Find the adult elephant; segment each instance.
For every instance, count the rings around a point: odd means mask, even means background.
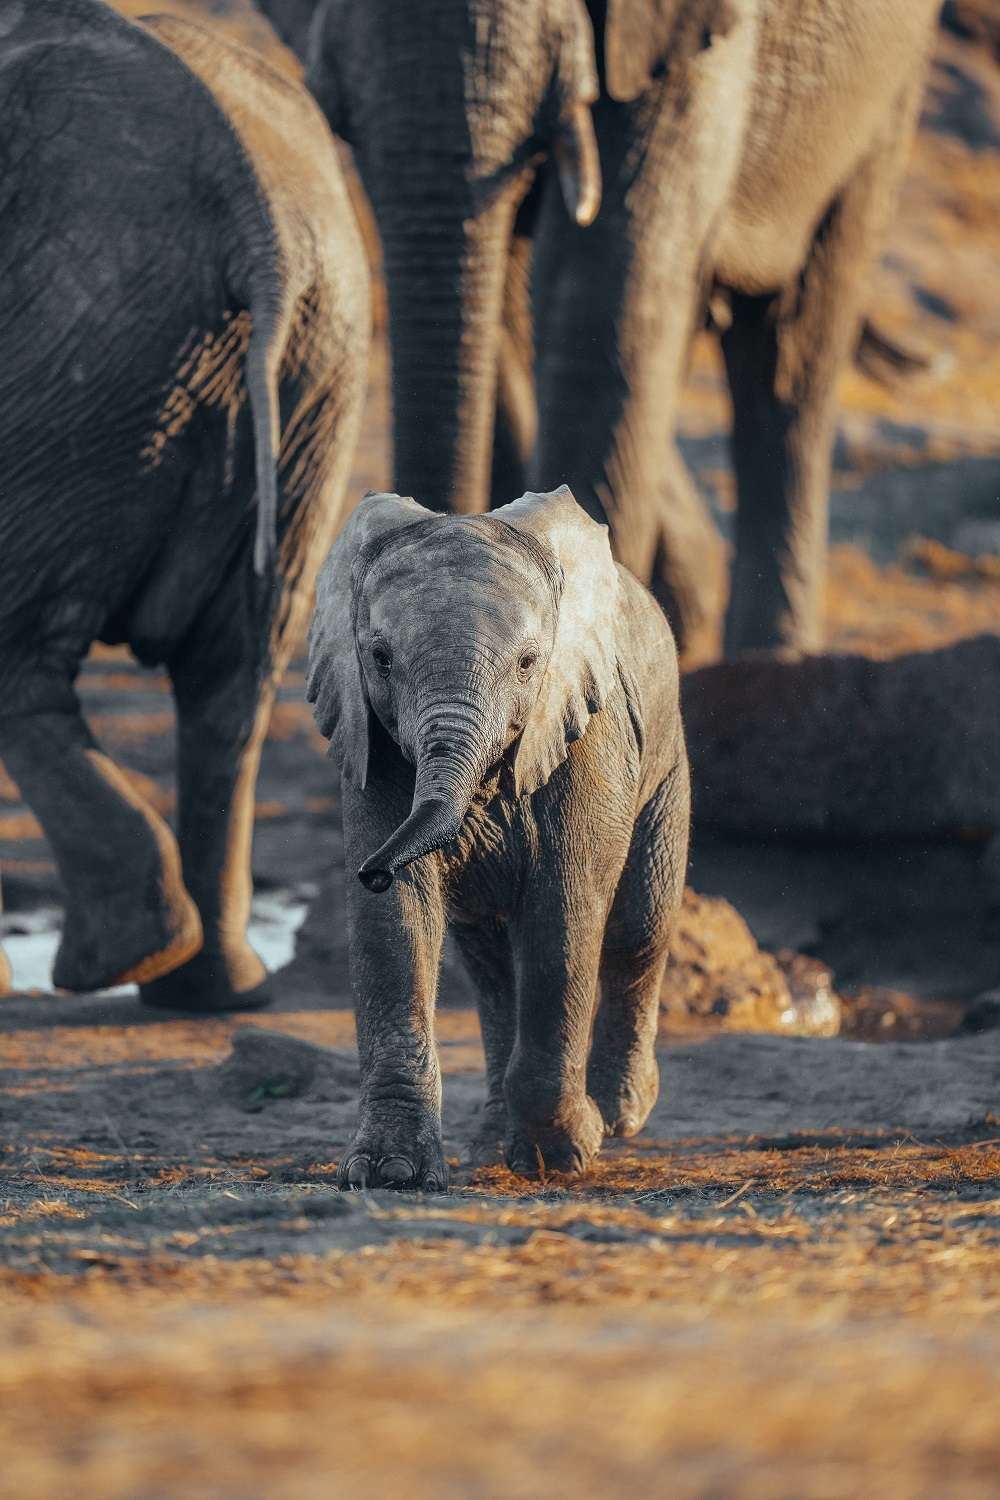
[[[588,0],[601,86],[593,113],[604,183],[603,208],[588,229],[594,187],[569,192],[570,213],[545,183],[513,214],[528,185],[527,166],[571,101],[592,97],[580,0],[425,0],[418,8],[387,0],[262,0],[287,41],[309,55],[309,79],[336,129],[352,141],[385,243],[396,412],[396,487],[434,506],[473,511],[486,504],[491,422],[497,405],[494,502],[566,481],[591,514],[610,523],[618,556],[655,589],[688,655],[704,649],[716,629],[723,586],[723,547],[678,453],[673,434],[690,341],[711,303],[720,322],[732,396],[738,520],[726,638],[728,649],[818,645],[837,375],[858,342],[866,272],[890,212],[913,128],[937,0]],[[524,231],[534,228],[535,416]]]
[[[247,943],[254,788],[259,752],[275,687],[307,607],[312,581],[338,521],[363,398],[369,312],[365,258],[327,127],[306,90],[194,25],[164,17],[135,26],[97,0],[4,0],[0,7],[0,492],[0,754],[51,842],[66,891],[66,922],[53,973],[56,986],[83,991],[134,979],[148,1003],[212,1010],[265,1000],[264,967]],[[128,643],[142,664],[168,666],[178,710],[179,840],[96,745],[82,718],[73,679],[94,639]]]
[[[821,645],[828,497],[838,374],[859,343],[866,274],[891,212],[915,123],[938,0],[590,0],[602,67],[602,93],[594,114],[605,184],[602,214],[585,237],[545,198],[536,236],[536,326],[539,423],[532,478],[558,475],[593,512],[608,515],[621,559],[654,585],[689,650],[714,616],[718,544],[706,534],[706,516],[675,447],[673,432],[690,339],[710,299],[718,319],[733,407],[733,455],[739,505],[725,639],[727,650]]]
[[[306,61],[308,80],[335,131],[349,142],[380,233],[388,304],[394,416],[394,488],[433,509],[475,514],[489,508],[492,488],[500,504],[524,490],[522,459],[534,439],[530,365],[522,356],[526,273],[524,204],[540,161],[551,155],[571,223],[588,224],[597,210],[600,192],[597,153],[588,110],[598,91],[591,28],[579,0],[367,0],[257,0],[280,34]],[[511,461],[491,485],[491,455],[500,375],[505,446]]]

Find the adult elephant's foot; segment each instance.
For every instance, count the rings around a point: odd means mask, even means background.
[[[618,1067],[612,1059],[598,1072],[588,1079],[588,1088],[600,1110],[607,1136],[623,1138],[631,1137],[640,1131],[645,1124],[656,1102],[659,1092],[659,1070],[655,1056],[648,1058],[626,1060]]]
[[[537,1177],[553,1172],[576,1174],[586,1170],[598,1153],[605,1135],[604,1122],[600,1111],[592,1099],[586,1097],[571,1119],[557,1125],[541,1126],[535,1121],[529,1124],[513,1121],[506,1147],[506,1162],[511,1171],[526,1177]]]
[[[478,1166],[493,1165],[504,1161],[504,1144],[508,1133],[506,1105],[503,1100],[488,1100],[484,1105],[477,1127],[468,1147],[468,1157],[471,1164]]]
[[[204,948],[181,967],[166,975],[140,984],[140,1000],[151,1007],[201,1014],[211,1014],[235,1010],[259,1009],[271,1003],[273,994],[266,968],[249,944],[244,943],[224,950]]]
[[[68,906],[62,937],[53,966],[54,987],[86,993],[129,983],[145,984],[177,969],[197,954],[203,943],[202,923],[197,908],[182,886],[157,881],[144,902],[134,886],[110,894],[102,893],[84,904]]]
[[[447,1192],[449,1173],[444,1159],[439,1124],[431,1115],[416,1116],[406,1113],[382,1113],[379,1118],[363,1121],[341,1160],[338,1172],[338,1184],[342,1189],[359,1190],[374,1188]]]

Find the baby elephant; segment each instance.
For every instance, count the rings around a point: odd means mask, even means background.
[[[342,770],[346,857],[360,877],[348,885],[350,948],[362,1077],[359,1126],[339,1168],[341,1186],[446,1187],[440,1127],[441,1086],[433,1018],[442,941],[449,920],[477,986],[489,1089],[478,1147],[504,1140],[508,1165],[523,1175],[585,1169],[606,1135],[632,1135],[644,1124],[659,1092],[655,1048],[659,988],[686,867],[689,803],[688,768],[679,710],[676,654],[669,626],[651,596],[612,559],[607,536],[564,487],[550,494],[530,494],[486,516],[445,516],[392,494],[366,496],[341,535],[322,570],[310,640],[309,699]]]

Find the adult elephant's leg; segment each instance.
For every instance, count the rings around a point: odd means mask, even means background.
[[[765,648],[817,649],[823,645],[823,593],[826,569],[828,504],[838,376],[855,349],[861,321],[867,270],[895,193],[909,132],[903,122],[915,106],[907,95],[888,141],[860,168],[829,209],[816,234],[797,286],[772,296],[733,295],[731,324],[722,339],[734,410],[733,452],[738,498],[735,553],[725,635],[726,652]]]
[[[819,649],[823,640],[822,593],[825,572],[835,379],[844,351],[829,329],[821,330],[792,389],[780,380],[783,350],[790,354],[795,340],[790,319],[782,320],[782,297],[733,295],[731,324],[722,339],[733,402],[733,458],[738,494],[735,547],[725,633],[726,654],[757,648]]]
[[[536,329],[539,432],[530,479],[541,490],[566,481],[591,515],[610,524],[616,555],[653,590],[671,620],[682,652],[699,655],[711,646],[723,608],[724,545],[674,446],[673,434],[695,316],[700,307],[703,257],[717,196],[726,190],[725,174],[704,193],[691,188],[703,149],[701,132],[684,133],[671,100],[625,107],[602,101],[595,111],[605,185],[601,212],[593,225],[583,231],[571,223],[552,192],[543,203],[535,247],[534,294]]]
[[[68,680],[53,686],[53,706],[21,714],[6,714],[0,724],[0,754],[51,845],[66,893],[64,930],[53,968],[53,984],[62,989],[90,991],[167,974],[190,958],[200,947],[203,932],[196,908],[184,887],[177,845],[167,825],[131,786],[117,766],[97,746],[81,716]]]
[[[521,495],[526,488],[528,467],[537,432],[537,409],[534,386],[532,317],[530,301],[531,241],[526,235],[514,234],[508,261],[499,344],[497,394],[491,476],[491,503],[494,508],[505,504]]]
[[[204,1012],[262,1006],[270,1000],[265,967],[246,939],[252,895],[251,858],[255,791],[260,754],[273,702],[276,674],[266,657],[261,625],[253,616],[252,586],[242,556],[167,664],[173,684],[178,718],[178,835],[186,884],[200,911],[205,943],[193,960],[167,977],[142,986],[141,997],[146,1004]]]

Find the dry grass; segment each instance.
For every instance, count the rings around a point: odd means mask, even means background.
[[[880,569],[862,549],[850,545],[832,548],[826,595],[826,629],[829,649],[878,657],[888,657],[910,651],[939,649],[971,635],[1000,632],[1000,584],[990,570],[979,570],[972,559],[962,558],[949,573],[940,568],[929,576],[917,576],[901,563]],[[915,556],[925,563],[928,557],[940,559],[942,550],[930,544],[921,547],[914,545]]]
[[[316,1256],[228,1262],[211,1254],[116,1260],[114,1246],[91,1253],[87,1279],[6,1278],[1,1316],[0,1422],[9,1492],[25,1500],[71,1492],[83,1500],[178,1494],[250,1500],[256,1496],[545,1494],[788,1497],[811,1500],[876,1494],[889,1500],[990,1495],[1000,1454],[995,1385],[1000,1309],[999,1199],[995,1174],[992,1199],[948,1204],[914,1191],[832,1194],[820,1219],[811,1195],[762,1196],[754,1178],[730,1202],[693,1214],[575,1204],[513,1204],[493,1215],[495,1227],[523,1225],[529,1233],[519,1246],[465,1245],[442,1237],[442,1216],[427,1209],[426,1238]],[[483,1220],[486,1209],[470,1201],[457,1211],[464,1221]],[[979,1171],[979,1152],[971,1147],[964,1168]],[[633,1243],[600,1242],[630,1233]]]

